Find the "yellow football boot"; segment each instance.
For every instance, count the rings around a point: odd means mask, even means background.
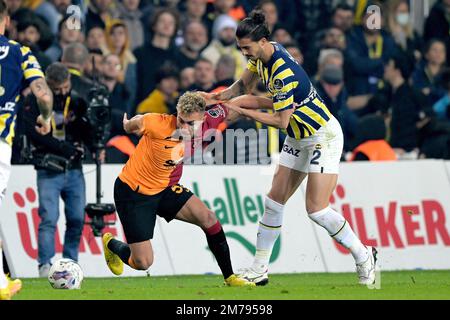
[[[255,283],[249,281],[245,279],[239,277],[234,274],[226,279],[225,278],[225,283],[227,286],[234,287],[243,287],[245,286],[250,287],[254,287],[256,286]]]
[[[113,235],[110,233],[105,233],[102,237],[104,253],[105,260],[107,264],[107,265],[113,274],[117,275],[121,275],[123,272],[123,263],[119,256],[112,252],[108,247],[108,243],[113,239]]]
[[[20,279],[11,280],[8,276],[7,278],[8,282],[8,284],[7,288],[1,289],[0,290],[0,300],[11,300],[12,297],[20,291],[22,287],[22,283]]]

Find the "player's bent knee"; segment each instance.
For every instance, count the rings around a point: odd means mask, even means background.
[[[146,270],[149,268],[150,268],[153,263],[153,258],[133,258],[133,262],[135,269],[140,270]]]

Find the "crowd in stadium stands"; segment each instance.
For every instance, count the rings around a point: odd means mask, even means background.
[[[107,145],[107,162],[124,162],[132,151],[137,138],[126,136],[122,128],[122,119],[124,111],[130,116],[146,112],[173,113],[179,96],[187,90],[216,91],[225,88],[241,75],[246,66],[246,60],[236,46],[235,33],[238,22],[247,16],[252,9],[259,6],[266,15],[273,41],[281,43],[306,70],[332,113],[342,125],[345,137],[344,160],[408,159],[429,158],[450,159],[450,0],[436,0],[420,33],[413,26],[409,0],[376,1],[362,0],[120,0],[6,0],[12,21],[6,36],[30,47],[44,70],[54,62],[62,62],[70,71],[73,90],[86,99],[93,82],[98,80],[109,90],[112,110],[112,123]],[[380,5],[382,29],[368,29],[370,16],[366,13],[367,5]],[[227,127],[237,129],[262,128],[259,124],[243,118]],[[269,135],[269,150],[273,139],[279,139],[281,147],[285,132],[278,135]],[[79,12],[69,5],[77,5],[81,14],[80,29],[74,16]],[[254,94],[265,94],[265,89],[258,86]]]

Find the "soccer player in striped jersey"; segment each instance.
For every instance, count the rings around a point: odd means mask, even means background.
[[[36,130],[40,133],[44,135],[50,132],[50,124],[53,101],[53,97],[51,92],[47,85],[39,64],[29,48],[22,46],[16,42],[7,39],[4,35],[6,28],[10,21],[7,11],[7,7],[4,0],[0,0],[0,206],[5,194],[7,183],[9,179],[11,165],[12,143],[14,135],[14,130],[18,104],[21,92],[28,84],[36,97],[40,108],[40,114],[37,119],[37,125]],[[3,270],[1,243],[1,233],[0,236],[0,300],[9,300],[21,287],[21,282],[17,279],[13,281],[6,277]]]
[[[251,91],[260,77],[272,99],[256,98],[250,96],[240,101],[241,109],[230,104],[229,108],[244,116],[274,127],[287,130],[288,135],[282,148],[279,167],[273,179],[272,187],[265,200],[265,212],[260,223],[257,235],[257,248],[253,265],[242,272],[243,277],[260,285],[268,284],[268,266],[273,246],[281,231],[284,205],[297,189],[304,179],[308,176],[306,191],[306,209],[309,216],[313,221],[327,230],[330,236],[350,250],[355,260],[360,284],[372,284],[375,279],[376,250],[361,243],[343,216],[329,207],[329,200],[337,182],[340,159],[343,147],[343,134],[339,123],[332,115],[313,86],[308,76],[303,69],[279,43],[269,42],[270,33],[265,20],[264,14],[254,10],[249,17],[240,22],[236,32],[237,43],[243,54],[249,59],[247,68],[240,79],[227,89],[213,95],[204,93],[204,97],[225,101]],[[273,109],[274,113],[267,113],[254,110],[260,108]]]

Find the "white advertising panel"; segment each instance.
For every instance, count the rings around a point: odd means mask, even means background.
[[[450,269],[450,249],[450,164],[442,161],[427,161],[388,163],[342,163],[337,187],[331,198],[331,206],[346,217],[363,243],[378,247],[382,270],[416,269]],[[258,224],[264,209],[264,197],[271,187],[273,168],[257,166],[186,166],[181,183],[192,191],[214,211],[222,224],[229,243],[234,269],[249,266],[252,262]],[[305,182],[301,188],[290,200],[285,207],[282,234],[274,249],[270,271],[276,273],[307,272],[354,272],[353,260],[348,252],[333,241],[324,229],[313,224],[307,216],[304,203]],[[27,277],[37,277],[37,234],[39,219],[35,169],[30,166],[14,166],[5,200],[0,211],[0,230],[5,243],[5,250],[14,276]],[[159,217],[152,242],[155,254],[154,264],[149,271],[152,275],[221,273],[208,247],[204,233],[199,227],[176,221],[169,223]],[[79,261],[87,277],[103,277],[112,275],[104,263],[101,239],[93,236],[90,226],[86,225],[84,229],[80,249]],[[102,202],[113,203],[113,184],[122,166],[104,165],[102,169],[102,188],[104,195]],[[65,229],[64,206],[61,200],[60,207],[60,217],[55,239],[56,258],[61,257]],[[95,202],[95,166],[84,166],[88,202]],[[105,228],[124,241],[124,233],[117,217],[111,216],[106,220],[116,219],[115,224]],[[145,272],[132,270],[126,266],[124,276],[143,276]]]

